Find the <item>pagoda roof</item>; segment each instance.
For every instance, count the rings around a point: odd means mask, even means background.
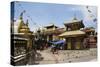
[[[85,27],[82,20],[74,19],[70,21],[66,21],[66,23],[64,22],[65,27],[66,26],[71,26],[72,28],[74,24],[76,27],[76,25],[80,27],[80,28],[84,28]]]
[[[52,24],[50,25],[45,26],[43,27],[48,29],[49,28],[54,28],[52,27],[58,28],[56,25]]]
[[[85,32],[91,32],[96,30],[93,28],[85,28],[81,30]]]
[[[64,28],[58,28],[54,30],[47,30],[46,29],[45,34],[59,34],[64,32],[65,31]]]
[[[58,36],[62,37],[71,37],[81,35],[85,35],[85,32],[79,30],[76,30],[72,31],[68,31],[63,33]]]
[[[78,20],[75,16],[73,19],[69,21],[65,21],[64,24],[64,25],[73,24],[79,23],[83,21],[82,20]]]

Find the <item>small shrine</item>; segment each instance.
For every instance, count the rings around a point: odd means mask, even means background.
[[[61,37],[62,37],[66,39],[65,49],[71,49],[69,50],[74,49],[82,49],[83,47],[83,42],[85,34],[85,32],[80,30],[82,28],[84,28],[84,25],[82,20],[78,20],[75,16],[71,21],[64,23],[64,24],[66,28],[66,32],[63,33],[58,36]]]

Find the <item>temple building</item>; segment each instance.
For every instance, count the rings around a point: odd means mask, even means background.
[[[63,33],[58,36],[60,37],[64,37],[66,39],[66,43],[65,46],[66,44],[66,49],[83,49],[83,41],[86,33],[85,32],[80,30],[82,28],[84,28],[84,25],[82,20],[78,20],[75,16],[71,21],[64,23],[64,24],[66,28],[66,32]]]
[[[65,31],[64,28],[60,28],[56,26],[53,24],[49,25],[44,27],[45,31],[44,32],[47,37],[47,41],[50,41],[59,40],[59,36],[57,36]]]
[[[87,37],[91,35],[95,35],[95,29],[92,27],[86,27],[88,28],[84,28],[80,30],[83,31],[86,33],[86,37]]]
[[[96,48],[97,46],[97,35],[94,28],[92,27],[87,27],[89,28],[84,28],[80,30],[83,31],[87,34],[86,35],[85,39],[89,40],[88,41],[88,47],[91,48]]]

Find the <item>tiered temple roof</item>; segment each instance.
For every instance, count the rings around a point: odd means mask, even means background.
[[[46,28],[44,32],[46,33],[44,34],[60,34],[64,32],[64,28],[60,28],[53,24],[43,27]]]
[[[64,23],[65,26],[67,31],[70,30],[77,30],[81,28],[84,28],[84,25],[82,20],[78,20],[75,16],[71,21],[68,21]]]
[[[66,23],[64,23],[64,24],[66,28],[66,32],[63,33],[58,36],[63,37],[73,37],[81,35],[84,35],[85,33],[86,32],[79,30],[82,28],[84,28],[84,24],[83,24],[82,20],[78,20],[75,16],[72,20]]]
[[[78,30],[74,30],[76,31],[69,31],[65,32],[58,36],[63,37],[68,37],[80,36],[85,34],[85,32]],[[73,35],[74,35],[75,36],[73,36]]]

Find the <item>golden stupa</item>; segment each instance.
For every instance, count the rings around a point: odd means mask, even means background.
[[[21,13],[19,20],[18,31],[18,33],[31,34],[33,33],[31,32],[29,27],[28,26],[28,21],[27,19],[26,23],[24,23],[23,18]]]

